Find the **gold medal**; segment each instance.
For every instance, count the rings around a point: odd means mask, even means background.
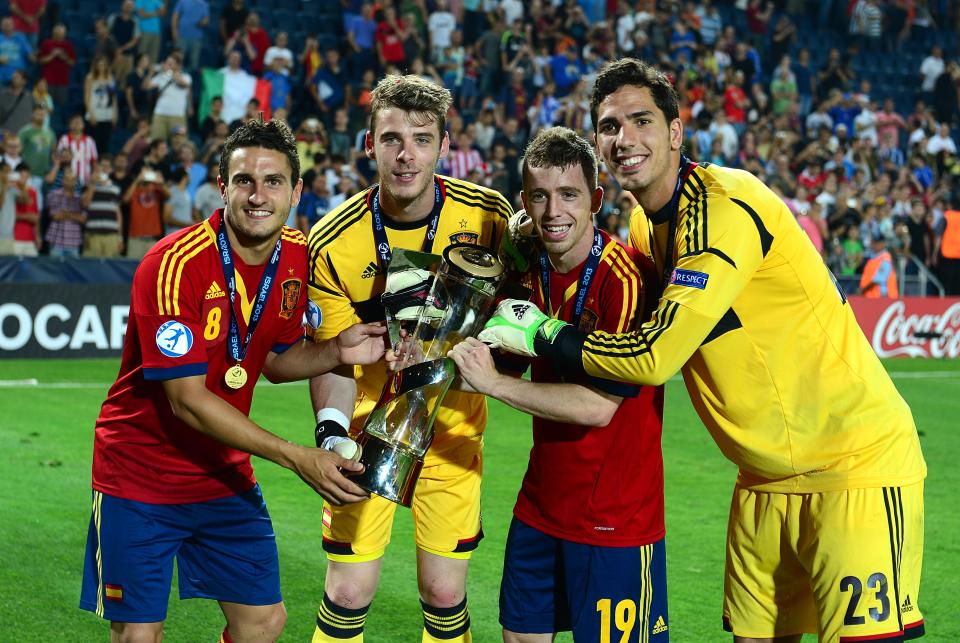
[[[244,368],[239,363],[225,371],[224,380],[226,385],[232,389],[239,389],[243,387],[247,380],[247,374]]]

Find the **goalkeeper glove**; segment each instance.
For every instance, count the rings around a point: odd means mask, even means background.
[[[521,209],[514,214],[509,220],[500,245],[500,256],[503,262],[510,268],[519,272],[526,272],[529,268],[530,262],[537,254],[539,240],[534,230],[533,222],[530,216],[526,214],[525,210]]]
[[[412,320],[416,321],[422,317],[432,320],[442,318],[446,311],[446,303],[439,297],[430,294],[434,279],[433,275],[429,270],[414,268],[405,268],[387,273],[386,288],[380,299],[382,303],[395,319],[402,321]]]
[[[317,417],[318,423],[315,429],[315,442],[317,447],[332,451],[348,460],[358,461],[361,455],[361,449],[358,443],[351,439],[348,435],[345,423],[347,421],[346,416],[336,409],[326,408],[318,412]]]
[[[550,317],[542,312],[531,302],[514,299],[505,299],[498,306],[494,315],[479,334],[477,338],[493,347],[523,355],[534,357],[541,353],[544,347],[542,343],[552,344],[560,332],[570,324]]]

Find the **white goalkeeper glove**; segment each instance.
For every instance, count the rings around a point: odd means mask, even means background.
[[[430,293],[434,280],[433,274],[428,270],[410,267],[400,270],[396,270],[387,274],[385,291],[381,297],[381,301],[385,308],[392,314],[393,318],[402,321],[417,320],[423,317],[429,319],[441,319],[446,311],[446,303]]]
[[[532,302],[514,299],[505,299],[498,306],[494,315],[486,324],[484,329],[479,334],[477,338],[495,348],[499,348],[509,352],[533,357],[537,356],[536,344],[540,342],[552,343],[562,329],[570,325],[565,322],[550,317],[541,312]]]
[[[500,247],[500,256],[503,262],[515,271],[525,272],[529,269],[530,263],[537,255],[539,243],[531,217],[524,210],[520,209],[509,220]]]

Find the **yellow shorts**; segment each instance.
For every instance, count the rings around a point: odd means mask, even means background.
[[[821,641],[837,642],[907,640],[923,635],[923,620],[918,603],[923,544],[923,482],[903,487],[869,488],[806,494],[788,494],[751,491],[737,486],[734,491],[728,528],[723,627],[738,636],[760,638],[819,632]]]
[[[482,436],[463,439],[465,443],[439,457],[430,453],[417,483],[411,507],[413,514],[417,547],[431,553],[452,558],[468,559],[483,537],[480,514],[480,497],[482,466]],[[369,500],[344,506],[323,505],[323,547],[329,559],[339,562],[363,562],[381,557],[390,541],[394,514],[398,505],[373,494]]]

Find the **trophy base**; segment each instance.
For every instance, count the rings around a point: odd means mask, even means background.
[[[366,467],[361,474],[350,476],[351,480],[367,491],[404,506],[410,508],[416,483],[423,466],[423,459],[397,445],[390,444],[365,432],[360,432],[355,441],[361,446],[362,452],[359,462]]]

